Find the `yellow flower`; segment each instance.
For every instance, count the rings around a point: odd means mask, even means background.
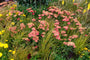
[[[17,5],[13,4],[13,7],[17,7]]]
[[[90,2],[88,5],[88,11],[90,8]]]
[[[12,54],[15,54],[15,51],[12,51]]]
[[[72,1],[75,2],[75,0]]]
[[[0,52],[0,56],[1,58],[3,54]]]
[[[89,49],[85,47],[84,50],[88,50]]]
[[[16,15],[18,15],[18,12],[16,12]]]
[[[2,35],[2,32],[0,30],[0,35]]]
[[[9,40],[4,40],[7,42]]]
[[[4,31],[6,30],[2,30],[2,33],[6,32]]]
[[[62,0],[62,5],[64,5],[64,0]]]
[[[4,45],[4,44],[0,42],[0,47],[3,47]]]
[[[9,60],[13,60],[15,59],[11,59]]]
[[[9,13],[9,17],[11,15],[10,11]]]
[[[20,20],[21,23],[23,20]]]
[[[4,44],[4,48],[8,48],[8,44]]]
[[[25,17],[26,15],[25,14],[21,15]]]
[[[7,51],[10,52],[12,52],[12,50]]]
[[[85,3],[87,4],[88,3],[87,0],[86,1]]]
[[[14,7],[10,7],[10,9],[12,8]]]
[[[86,54],[82,54],[80,55],[84,55]]]
[[[15,25],[15,23],[13,22],[10,24]]]
[[[85,9],[84,8],[83,13],[86,13],[87,10]]]
[[[0,14],[0,17],[2,17],[2,14]]]

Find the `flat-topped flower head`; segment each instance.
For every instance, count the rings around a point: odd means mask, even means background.
[[[69,27],[68,26],[64,26],[62,27],[66,30],[68,30]]]
[[[4,48],[8,48],[8,44],[4,44]]]
[[[33,39],[35,42],[38,42],[39,38],[38,36],[34,36]]]
[[[10,27],[9,30],[11,31],[15,31],[17,28],[15,25],[14,27]]]
[[[1,58],[3,54],[0,52],[0,56]]]
[[[29,23],[27,24],[29,28],[33,27],[35,25],[33,23]]]
[[[35,17],[34,19],[33,17],[32,21],[36,21]]]
[[[65,34],[67,32],[62,30],[61,33],[61,34]]]
[[[48,22],[43,20],[44,21],[40,21],[39,19],[40,24],[38,28],[43,30],[48,31],[49,30],[49,26]]]
[[[1,17],[4,15],[0,14],[0,18]]]
[[[62,21],[67,21],[65,22],[69,21],[69,18],[65,17]]]
[[[30,39],[28,38],[23,38],[23,40],[30,41]]]
[[[64,42],[62,43],[68,46],[73,46],[73,48],[77,48],[76,47],[74,42]]]
[[[25,28],[26,27],[23,22],[22,24],[21,22],[20,26],[21,30]]]

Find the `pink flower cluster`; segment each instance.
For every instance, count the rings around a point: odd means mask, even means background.
[[[30,41],[30,39],[28,38],[23,38],[23,40]]]
[[[8,6],[15,4],[15,2],[8,1],[8,3],[5,1],[1,2],[0,0],[0,9],[2,9],[7,6],[10,5]]]
[[[18,11],[14,12],[17,13],[19,16],[23,14],[23,12]]]
[[[79,27],[79,31],[82,35],[83,33],[83,31],[87,28],[83,27]]]
[[[61,29],[61,26],[59,26],[60,22],[57,20],[56,19],[54,25],[57,29]]]
[[[14,33],[17,33],[16,29],[18,28],[15,26],[14,27],[10,27],[9,30],[10,31]]]
[[[61,40],[59,33],[60,34],[58,29],[56,28],[53,32],[55,37],[57,38],[55,39]]]
[[[68,30],[69,27],[68,26],[64,26],[62,27],[66,30]]]
[[[62,21],[64,21],[68,22],[69,21],[69,17],[68,19],[66,15]]]
[[[24,27],[25,29],[25,27],[24,23],[21,23],[20,25],[21,31]]]
[[[57,38],[55,39],[61,40],[59,33],[60,35],[59,30],[60,29],[62,28],[59,26],[59,21],[57,20],[55,20],[55,22],[54,26],[57,27],[51,32],[53,32],[55,37]]]
[[[15,34],[21,30],[22,30],[26,27],[23,22],[22,24],[21,22],[20,27],[20,29],[17,29],[17,26],[10,27],[9,30],[10,31],[13,33],[15,33]]]
[[[38,28],[43,30],[48,31],[49,30],[49,26],[48,22],[43,20],[44,21],[40,21],[39,19],[40,24]]]
[[[36,21],[35,17],[34,19],[33,17],[32,21]]]
[[[87,28],[81,26],[83,25],[76,19],[78,18],[73,19],[74,22],[76,22],[76,24],[78,27],[80,33],[83,34],[83,31]]]
[[[27,11],[30,12],[35,12],[31,9],[33,8],[28,8]]]
[[[63,30],[62,29],[61,34],[65,34],[67,32]]]
[[[77,24],[80,28],[82,26],[78,20],[77,19],[76,17],[75,19],[72,20],[76,23],[76,26]]]
[[[20,20],[20,18],[17,18],[17,20]]]
[[[32,15],[35,15],[35,12],[37,12],[31,9],[33,8],[28,8],[27,11],[32,13]]]
[[[74,42],[64,42],[62,43],[68,46],[73,46],[73,48],[77,48],[76,47]]]
[[[41,36],[44,37],[45,37],[45,34],[47,33],[43,32],[42,32]]]
[[[36,42],[38,42],[39,39],[38,34],[39,36],[39,31],[36,30],[34,26],[32,29],[32,30],[28,35],[30,38],[33,37],[33,40]]]
[[[48,14],[49,16],[49,12],[44,10],[43,11],[42,13],[47,16]],[[42,15],[41,14],[41,16],[42,16]]]
[[[74,3],[72,4],[78,6],[80,4],[78,3]]]
[[[78,35],[73,35],[68,37],[71,39],[78,38]]]
[[[14,17],[19,16],[23,14],[24,13],[16,10],[10,10],[12,11],[7,11],[10,13],[5,15],[7,16],[11,15],[11,17],[14,13],[15,14]]]
[[[33,23],[29,23],[27,24],[29,28],[33,27],[35,25]]]
[[[75,30],[77,28],[70,27],[70,30]]]

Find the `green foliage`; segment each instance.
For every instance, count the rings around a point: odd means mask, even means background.
[[[9,59],[14,58],[12,59],[19,60],[17,59],[22,60],[27,60],[27,57],[30,52],[31,48],[32,47],[26,46],[28,47],[23,48],[25,47],[18,47],[16,48],[17,50],[15,54],[14,55],[10,54]]]
[[[75,42],[77,47],[75,49],[75,53],[79,53],[77,52],[80,51],[88,44],[86,44],[88,37],[84,37],[82,34],[79,39],[78,37],[77,41],[76,39]]]
[[[50,47],[54,48],[53,47],[53,42],[54,42],[52,38],[51,40],[52,31],[51,33],[52,30],[48,32],[46,37],[44,38],[43,39],[40,44],[41,44],[39,48],[39,50],[40,56],[42,60],[48,60],[48,59],[51,54],[52,48],[50,51]]]
[[[39,6],[40,7],[42,5],[48,5],[50,1],[51,3],[51,0],[17,0],[20,5],[21,3],[21,5],[29,7],[30,6],[34,7],[38,7]]]

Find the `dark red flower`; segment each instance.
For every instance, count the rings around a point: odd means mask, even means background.
[[[17,20],[20,20],[20,18],[17,18]]]
[[[51,49],[52,49],[52,47],[48,48]]]
[[[31,57],[32,57],[30,53],[29,53],[27,57],[27,59],[31,59]]]
[[[32,13],[32,15],[35,15],[35,13]]]
[[[85,36],[88,36],[86,33]]]

